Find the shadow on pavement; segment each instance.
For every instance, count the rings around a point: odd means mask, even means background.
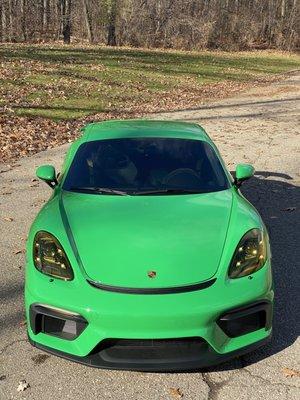
[[[0,285],[0,302],[1,306],[0,315],[0,333],[11,329],[11,330],[18,326],[20,327],[25,318],[25,314],[22,306],[23,302],[19,299],[23,298],[24,292],[24,282],[10,282],[4,286]]]
[[[300,99],[299,97],[290,97],[292,98],[258,101],[249,101],[241,102],[243,101],[233,103],[215,104],[202,105],[194,107],[190,107],[173,110],[165,112],[165,113],[170,114],[174,112],[189,111],[213,110],[217,109],[238,108],[248,106],[252,107],[255,106],[259,105],[268,106],[276,105],[278,103],[284,103],[294,101],[299,101]],[[148,112],[148,114],[157,114],[157,110],[152,112]],[[190,120],[189,118],[185,119],[180,118],[180,120]]]
[[[13,300],[18,297],[22,295],[23,295],[24,289],[24,283],[22,282],[17,282],[13,284],[11,284],[11,281],[9,284],[4,286],[0,286],[0,303],[3,304],[6,299],[7,301],[11,299]]]
[[[300,248],[299,243],[300,221],[300,187],[293,185],[292,179],[289,175],[264,171],[257,171],[254,178],[243,184],[242,189],[243,195],[256,207],[263,219],[269,232],[271,242],[273,275],[274,279],[275,300],[273,326],[273,338],[267,346],[241,357],[242,366],[250,365],[275,354],[291,346],[296,340],[300,332],[300,323],[299,319],[300,307],[300,277],[299,272]],[[209,371],[217,371],[241,368],[241,363],[233,361],[209,369]],[[291,182],[279,180],[284,179]]]

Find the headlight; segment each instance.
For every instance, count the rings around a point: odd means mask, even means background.
[[[257,271],[262,268],[266,261],[267,257],[267,234],[258,229],[252,229],[243,236],[236,249],[229,268],[229,277],[233,279],[238,278],[249,275]]]
[[[35,267],[41,272],[47,275],[66,280],[72,280],[74,276],[73,271],[71,267],[67,257],[61,245],[57,239],[52,235],[47,232],[41,231],[36,234],[34,241],[33,248],[33,258]]]

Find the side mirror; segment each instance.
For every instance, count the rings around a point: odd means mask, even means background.
[[[255,170],[253,166],[249,164],[238,164],[236,167],[235,177],[234,184],[238,187],[240,187],[243,181],[244,181],[250,178],[254,175]]]
[[[52,188],[54,188],[57,184],[56,174],[54,166],[50,165],[43,165],[39,167],[38,167],[36,171],[36,176],[40,179],[44,181]]]

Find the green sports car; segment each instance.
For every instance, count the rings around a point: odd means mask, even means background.
[[[82,129],[83,135],[72,144],[66,156],[61,172],[57,175],[53,166],[45,165],[37,168],[37,176],[53,188],[53,193],[34,221],[28,237],[25,293],[29,340],[36,347],[57,355],[95,367],[151,371],[187,370],[210,366],[255,349],[267,342],[271,338],[273,295],[270,248],[267,230],[258,212],[239,192],[240,184],[254,174],[253,166],[246,164],[238,164],[233,178],[227,170],[216,147],[206,133],[199,125],[191,123],[138,120],[92,123]]]

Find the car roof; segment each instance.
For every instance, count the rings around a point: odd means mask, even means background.
[[[91,141],[107,139],[144,137],[163,137],[189,139],[193,139],[211,142],[210,138],[202,127],[195,123],[155,120],[112,120],[108,121],[91,123],[82,128],[83,134],[82,140],[86,142]]]

